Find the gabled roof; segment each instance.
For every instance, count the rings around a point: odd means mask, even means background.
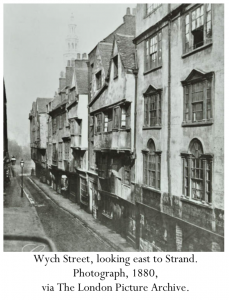
[[[37,109],[38,113],[42,113],[46,112],[46,106],[51,99],[52,101],[52,98],[38,98],[36,99]]]
[[[110,61],[112,52],[112,47],[113,47],[111,43],[107,43],[101,42],[99,44],[99,49],[102,60],[103,68],[104,66],[105,76],[107,76]]]
[[[118,34],[115,34],[115,38],[122,63],[125,69],[134,69],[136,68],[135,53],[135,46],[133,43],[134,36]]]

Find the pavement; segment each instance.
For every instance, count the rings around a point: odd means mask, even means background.
[[[109,228],[104,225],[99,221],[93,218],[93,216],[82,209],[80,207],[78,204],[72,202],[68,199],[59,194],[55,191],[48,185],[40,182],[41,181],[34,176],[27,177],[60,208],[69,213],[73,216],[78,219],[96,235],[105,241],[118,252],[137,252],[137,250],[132,247],[127,242],[121,235],[113,231]]]
[[[42,225],[36,211],[35,207],[31,206],[25,194],[21,197],[20,177],[11,177],[11,183],[6,187],[4,195],[4,251],[11,252],[21,252],[23,246],[34,238],[34,236],[37,242],[39,238],[48,240]]]

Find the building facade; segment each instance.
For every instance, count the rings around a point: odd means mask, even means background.
[[[122,25],[96,45],[87,58],[86,54],[67,57],[65,73],[61,72],[58,91],[52,99],[46,99],[44,113],[40,100],[33,103],[30,115],[31,131],[31,151],[39,176],[40,168],[46,168],[46,180],[55,190],[79,205],[94,217],[120,234],[137,249],[141,251],[224,251],[224,125],[224,97],[222,85],[224,78],[224,51],[222,46],[224,41],[224,8],[222,4],[138,4],[132,15],[128,8]],[[71,34],[75,35],[75,27],[70,27]],[[45,158],[46,164],[42,163]]]
[[[138,54],[137,119],[137,159],[136,168],[142,171],[136,172],[136,183],[139,188],[138,203],[138,211],[140,215],[139,242],[140,251],[223,251],[223,218],[224,214],[223,181],[224,138],[223,125],[223,62],[224,58],[223,47],[217,46],[223,44],[223,5],[205,4],[138,4],[136,18],[136,37],[134,41],[136,45]]]
[[[133,158],[134,146],[134,134],[135,80],[134,70],[136,69],[135,58],[135,47],[132,41],[135,33],[135,15],[130,13],[129,8],[124,18],[124,23],[111,34],[97,45],[89,54],[89,66],[90,94],[89,112],[90,116],[89,121],[89,168],[88,172],[89,188],[89,200],[92,205],[92,212],[94,217],[99,219],[135,244],[135,220],[133,217],[135,210],[135,205],[132,200],[134,171],[134,162]]]
[[[46,144],[47,128],[47,116],[46,105],[52,98],[37,98],[35,103],[34,101],[29,115],[30,125],[30,141],[31,153],[31,157],[35,164],[35,170],[37,177],[42,179],[43,176],[45,176],[46,168],[46,150],[47,142]]]

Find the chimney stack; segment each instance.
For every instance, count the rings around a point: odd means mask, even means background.
[[[77,59],[80,59],[81,58],[81,54],[79,53],[77,53]]]
[[[126,23],[132,23],[135,17],[134,10],[136,9],[133,9],[133,14],[131,14],[130,9],[128,6],[126,10],[126,15],[124,15],[123,19],[125,24]]]
[[[82,59],[85,60],[87,60],[87,53],[83,53],[82,55]]]

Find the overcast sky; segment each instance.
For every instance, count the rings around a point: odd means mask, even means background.
[[[9,139],[16,139],[21,146],[29,143],[29,123],[28,116],[32,106],[32,102],[38,97],[52,97],[58,88],[58,81],[60,72],[63,68],[63,55],[67,30],[67,26],[70,19],[71,13],[73,13],[77,24],[78,46],[78,52],[84,53],[88,53],[95,47],[97,43],[108,35],[123,23],[123,16],[125,15],[127,7],[136,7],[136,4],[4,4],[4,76],[7,96],[8,130],[8,135]]]

